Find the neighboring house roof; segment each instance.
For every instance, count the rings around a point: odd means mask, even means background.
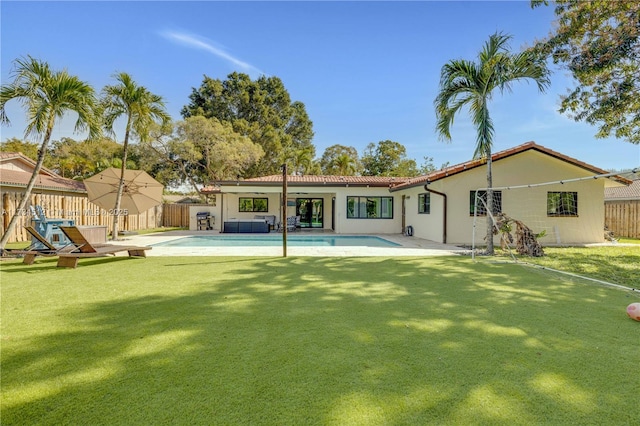
[[[36,164],[34,161],[20,153],[8,153],[4,152],[0,154],[0,185],[13,187],[26,188],[31,177]],[[87,192],[83,183],[59,176],[54,172],[42,166],[34,188],[70,192]],[[18,165],[24,167],[15,167],[16,163],[20,163]]]
[[[635,200],[640,200],[640,179],[636,179],[629,186],[619,187],[605,188],[604,197],[605,201]]]
[[[175,195],[163,195],[163,201],[166,202],[176,204],[198,204],[202,202],[199,198],[191,196],[185,195],[181,195],[177,194]]]
[[[596,175],[607,174],[610,172],[583,162],[545,147],[537,144],[531,141],[512,148],[495,153],[491,157],[493,162],[519,154],[528,150],[534,150],[548,155],[574,165]],[[433,182],[486,164],[486,159],[475,159],[439,170],[423,176],[409,179],[403,183],[393,187],[391,191],[395,191],[417,186],[421,186],[428,182]],[[631,181],[620,176],[613,176],[610,178],[626,185],[630,184]]]

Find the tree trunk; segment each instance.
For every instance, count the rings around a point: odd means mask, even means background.
[[[55,117],[52,113],[48,124],[44,139],[38,152],[38,156],[36,164],[31,177],[26,188],[24,196],[11,219],[0,241],[0,249],[3,250],[11,235],[14,229],[20,214],[25,214],[27,205],[30,201],[30,197],[42,167],[46,153],[46,150],[52,133]]]
[[[493,220],[494,205],[492,185],[492,164],[491,151],[492,150],[488,149],[487,156],[487,233],[486,237],[487,243],[486,255],[494,255],[493,231],[494,227]]]

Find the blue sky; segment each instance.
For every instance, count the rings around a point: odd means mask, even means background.
[[[499,30],[514,36],[511,46],[514,51],[548,34],[554,18],[552,7],[530,8],[529,1],[315,2],[176,2],[162,1],[58,2],[0,1],[1,25],[1,83],[9,82],[13,59],[29,55],[48,62],[55,69],[65,69],[99,89],[112,82],[114,72],[128,72],[140,84],[164,98],[172,118],[177,121],[192,89],[200,86],[204,75],[223,80],[233,71],[245,72],[255,78],[262,74],[281,78],[292,99],[303,102],[314,125],[316,153],[319,158],[326,147],[337,144],[356,147],[361,154],[367,143],[390,139],[406,146],[408,156],[421,164],[425,156],[432,157],[437,167],[446,162],[454,164],[469,160],[474,152],[475,132],[465,111],[454,123],[451,144],[439,141],[436,133],[433,101],[437,93],[441,66],[451,59],[474,59],[489,35]],[[534,84],[516,84],[511,93],[497,94],[489,106],[496,130],[494,152],[532,140],[547,147],[604,169],[629,169],[640,165],[640,146],[613,139],[595,139],[596,128],[572,120],[557,113],[558,96],[573,84],[566,71],[554,69],[551,89],[545,94],[539,94]],[[11,127],[1,127],[1,140],[24,135],[24,113],[15,100],[6,105]],[[73,120],[64,120],[53,134],[54,139],[82,136],[73,134]]]

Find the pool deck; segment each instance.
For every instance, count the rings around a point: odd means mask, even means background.
[[[399,234],[367,234],[382,238],[401,245],[397,247],[299,247],[287,246],[287,256],[345,257],[358,257],[375,256],[386,257],[409,256],[446,256],[468,254],[470,250],[452,245],[448,245],[414,237],[409,237]],[[147,251],[147,256],[259,256],[280,257],[284,254],[281,246],[272,247],[159,247],[154,246],[152,250]],[[116,241],[108,241],[115,244],[146,246],[194,235],[203,236],[209,235],[214,236],[227,235],[231,234],[221,234],[217,231],[188,231],[184,230],[140,235],[127,235]],[[290,232],[289,235],[326,235],[328,233],[304,232]],[[241,234],[245,236],[263,236],[266,234]],[[355,235],[357,234],[338,234],[342,236]]]

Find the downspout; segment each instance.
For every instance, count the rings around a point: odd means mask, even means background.
[[[446,244],[447,240],[447,195],[444,193],[434,190],[428,188],[428,183],[424,185],[424,189],[430,193],[433,193],[442,196],[443,198],[444,203],[443,208],[443,244]]]

